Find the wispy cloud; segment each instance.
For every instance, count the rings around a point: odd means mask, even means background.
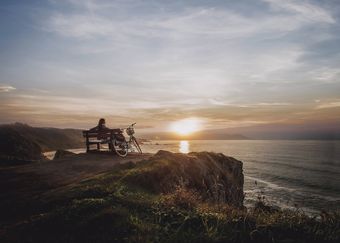
[[[147,12],[137,12],[132,6],[138,3],[133,1],[128,3],[109,3],[105,1],[71,1],[79,11],[61,12],[53,12],[45,24],[45,30],[76,41],[71,51],[80,54],[94,55],[111,53],[119,58],[120,63],[107,59],[112,65],[129,66],[128,76],[131,81],[137,82],[137,77],[145,82],[162,82],[195,83],[197,90],[201,90],[200,83],[214,82],[216,87],[220,90],[224,90],[223,85],[233,80],[240,82],[274,82],[278,80],[287,82],[291,81],[323,78],[328,79],[328,75],[314,76],[309,70],[294,76],[300,67],[305,68],[302,58],[307,51],[302,43],[298,43],[291,41],[282,42],[280,38],[296,38],[297,32],[311,26],[336,23],[331,13],[320,7],[307,2],[264,0],[272,9],[249,15],[228,7],[218,8],[211,6],[180,7],[175,11],[163,11],[160,4],[158,11]],[[317,41],[322,33],[308,36],[308,42]],[[151,8],[152,4],[144,3],[139,3],[144,9]],[[274,41],[266,46],[260,42]],[[131,70],[134,66],[138,66],[138,70]],[[120,13],[129,14],[128,18]],[[125,74],[120,73],[123,79]],[[133,59],[127,57],[133,55]]]
[[[310,24],[321,23],[333,24],[335,21],[331,14],[324,9],[306,2],[271,0],[264,0],[276,11],[272,14],[269,12],[261,16],[257,15],[253,16],[242,14],[228,8],[202,7],[193,7],[180,9],[180,11],[148,13],[143,14],[134,12],[134,10],[128,9],[129,5],[106,5],[106,10],[110,9],[114,12],[110,15],[104,14],[102,4],[90,1],[77,2],[76,6],[80,8],[80,6],[91,11],[63,13],[54,13],[47,22],[46,30],[55,32],[64,36],[79,38],[102,37],[118,38],[123,36],[151,38],[185,38],[201,36],[227,38],[243,38],[248,36],[271,32],[282,35],[282,33],[296,30]],[[120,11],[131,11],[129,18],[123,18],[114,16]],[[279,14],[275,13],[279,10]]]
[[[46,29],[48,31],[52,31],[64,36],[80,38],[88,38],[94,36],[100,37],[102,35],[114,34],[114,29],[111,23],[101,18],[83,15],[76,15],[66,16],[59,13],[52,16],[49,21],[49,24]]]
[[[312,119],[318,116],[329,119],[333,114],[328,113],[327,107],[337,108],[339,96],[336,91],[340,89],[338,64],[340,59],[337,41],[340,37],[338,26],[339,11],[317,1],[270,0],[254,1],[250,0],[234,1],[166,1],[50,0],[37,11],[33,22],[14,28],[23,33],[30,24],[34,26],[34,33],[25,35],[25,45],[15,44],[21,43],[17,36],[8,37],[16,41],[0,42],[0,49],[6,51],[0,57],[1,80],[19,80],[13,84],[18,90],[11,86],[1,85],[0,91],[9,93],[1,97],[1,113],[12,119],[28,117],[32,120],[57,121],[61,124],[82,120],[83,124],[101,115],[109,117],[117,124],[130,119],[138,119],[148,126],[161,125],[172,119],[182,119],[188,116],[202,117],[217,126],[240,126],[297,120]],[[28,15],[33,7],[17,16]],[[312,100],[321,100],[317,105]],[[326,99],[333,96],[334,100]]]
[[[8,85],[0,85],[0,92],[10,92],[16,89],[15,87]]]
[[[298,17],[303,19],[304,21],[311,22],[321,22],[334,24],[336,22],[331,13],[328,11],[320,7],[310,3],[306,1],[290,0],[262,0],[269,3],[270,3],[274,10],[278,10],[278,11],[282,10],[290,12],[294,14]]]
[[[331,102],[318,102],[318,106],[317,104],[316,109],[324,109],[335,108],[340,107],[340,101],[333,101]]]

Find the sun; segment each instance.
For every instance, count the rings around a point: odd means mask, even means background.
[[[175,122],[171,124],[170,129],[171,131],[175,132],[180,135],[189,135],[201,129],[201,122],[199,119],[193,118],[188,118],[186,119],[180,120]]]

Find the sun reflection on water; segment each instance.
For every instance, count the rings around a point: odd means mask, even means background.
[[[190,145],[188,141],[180,141],[179,146],[179,152],[182,153],[189,153],[190,151]]]

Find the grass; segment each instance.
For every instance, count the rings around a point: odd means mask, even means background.
[[[310,217],[298,211],[279,210],[271,210],[271,207],[260,201],[254,209],[235,208],[222,203],[213,203],[202,199],[199,193],[184,186],[178,186],[170,193],[164,194],[156,193],[125,180],[130,174],[143,173],[132,164],[125,164],[108,173],[92,178],[56,194],[52,200],[44,202],[40,213],[32,215],[26,220],[6,228],[1,231],[2,242],[124,242],[340,242],[340,213],[324,213],[317,217]]]

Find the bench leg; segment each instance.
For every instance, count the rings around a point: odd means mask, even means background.
[[[100,150],[100,143],[97,143],[97,150]]]
[[[86,152],[89,153],[90,151],[90,147],[88,143],[86,145]]]

